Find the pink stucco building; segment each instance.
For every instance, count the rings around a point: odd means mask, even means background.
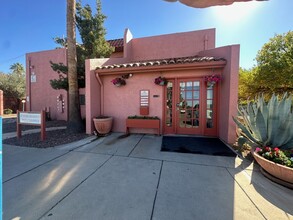
[[[113,132],[125,132],[125,121],[128,116],[140,115],[140,105],[148,105],[149,111],[149,116],[158,116],[161,121],[161,134],[189,134],[205,136],[216,136],[228,143],[233,143],[235,139],[235,125],[231,117],[237,114],[237,101],[239,61],[239,45],[234,45],[217,48],[215,46],[215,29],[211,29],[196,31],[140,38],[133,38],[131,32],[127,29],[124,34],[122,51],[107,59],[91,59],[86,61],[86,132],[90,134],[93,130],[92,119],[97,116],[106,115],[114,117]],[[213,86],[208,86],[205,77],[214,74],[222,76],[222,80]],[[110,81],[118,77],[127,77],[125,86],[117,87]],[[162,77],[168,80],[167,85],[161,86],[154,83],[156,77]],[[131,132],[153,132],[148,129],[135,129]],[[141,94],[146,92],[148,95],[146,103],[142,103],[144,99]]]
[[[188,134],[204,136],[216,136],[228,143],[233,143],[235,139],[235,125],[231,117],[237,114],[239,55],[240,45],[233,45],[215,48],[215,29],[211,29],[140,38],[134,38],[127,28],[123,39],[109,40],[110,44],[115,47],[115,52],[108,58],[86,60],[86,88],[81,90],[81,94],[85,94],[85,102],[81,107],[82,116],[86,119],[86,133],[91,134],[94,129],[92,120],[95,116],[106,115],[114,117],[113,132],[125,132],[126,117],[141,114],[140,107],[148,107],[148,116],[156,116],[160,118],[161,128],[160,134]],[[55,49],[53,50],[30,53],[26,54],[27,90],[27,98],[26,109],[30,111],[38,111],[44,109],[50,110],[50,117],[55,120],[68,120],[68,113],[67,92],[63,90],[53,90],[48,81],[59,76],[51,68],[49,61],[66,64],[66,49]],[[222,80],[213,86],[208,86],[204,76],[210,76],[215,74],[222,76]],[[116,78],[126,78],[126,86],[116,87],[111,81]],[[168,82],[165,86],[155,85],[154,80],[158,77],[164,77]],[[138,129],[133,128],[130,132],[154,133],[151,129]]]
[[[51,120],[68,120],[68,95],[67,91],[63,90],[54,90],[50,84],[50,80],[58,78],[58,74],[52,70],[50,62],[51,61],[54,63],[62,63],[66,65],[67,61],[67,54],[65,48],[60,48],[51,50],[27,53],[26,56],[26,108],[27,111],[37,111],[46,110],[50,116]],[[123,50],[123,38],[118,40],[110,40],[109,43],[116,48],[115,49],[111,57],[119,56]],[[82,118],[85,118],[85,105],[84,100],[85,88],[79,88],[81,105],[80,104],[81,114]]]
[[[67,101],[67,92],[64,90],[53,90],[50,84],[50,80],[53,79],[58,78],[58,75],[51,69],[50,61],[58,63],[62,63],[66,64],[67,60],[66,49],[56,49],[52,50],[29,53],[26,54],[26,98],[27,96],[26,105],[26,111],[38,111],[45,110],[50,113],[51,119],[56,120],[67,120],[68,116]]]

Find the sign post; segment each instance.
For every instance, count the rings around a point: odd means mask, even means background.
[[[45,123],[45,111],[43,110],[40,112],[25,112],[17,111],[17,138],[21,138],[22,134],[21,133],[21,125],[27,125],[40,126],[41,128],[41,139],[42,141],[45,140],[46,136],[45,129],[46,128]]]

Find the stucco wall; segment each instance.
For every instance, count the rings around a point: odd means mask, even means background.
[[[85,95],[86,107],[85,111],[86,115],[86,132],[87,134],[91,134],[93,130],[93,118],[102,114],[101,110],[102,96],[102,90],[103,92],[102,86],[103,86],[101,81],[96,76],[94,70],[95,72],[96,67],[104,64],[109,59],[89,59],[85,61],[85,76],[86,82]]]
[[[234,143],[236,138],[236,126],[233,120],[232,121],[232,116],[237,116],[238,92],[239,65],[240,45],[233,45],[231,46],[227,46],[205,51],[198,54],[201,56],[214,56],[223,57],[228,61],[223,71],[223,79],[221,83],[220,97],[220,101],[221,105],[220,104],[219,137],[229,143]]]
[[[110,57],[111,58],[123,58],[123,52],[114,52],[116,53],[112,53]]]
[[[133,115],[140,115],[140,90],[150,90],[149,111],[149,116],[157,116],[162,118],[162,109],[163,87],[154,84],[154,78],[159,76],[161,74],[151,73],[145,74],[135,74],[130,78],[126,80],[126,86],[118,87],[114,86],[110,81],[119,75],[103,76],[102,79],[104,86],[104,114],[109,115],[114,117],[114,125],[113,130],[119,132],[125,132],[125,120],[128,116]],[[160,97],[152,97],[157,94]],[[147,130],[144,132],[148,132]]]
[[[66,49],[62,48],[63,49],[58,49],[28,53],[26,55],[26,92],[27,100],[26,107],[27,111],[39,111],[45,108],[50,108],[50,112],[52,120],[68,120],[68,102],[67,91],[63,90],[53,90],[48,80],[58,78],[58,74],[54,71],[52,69],[49,61],[53,61],[55,63],[62,63],[66,65],[67,63]],[[110,60],[109,65],[117,62],[124,62],[123,53],[119,52],[120,53],[113,53]],[[57,96],[62,95],[62,100],[64,100],[64,108],[63,112],[57,110]],[[81,109],[81,117],[85,119],[86,109],[85,105],[80,107]],[[30,75],[36,75],[36,82],[30,83]],[[85,94],[85,89],[80,89],[81,94]],[[99,64],[93,62],[93,69]],[[63,102],[59,102],[60,108]],[[106,61],[110,59],[104,59]]]
[[[161,131],[163,131],[163,127],[164,91],[165,87],[154,84],[154,79],[159,76],[165,77],[171,79],[186,79],[193,78],[202,79],[206,75],[210,75],[213,73],[219,74],[223,72],[221,69],[217,69],[213,70],[209,68],[200,68],[198,69],[173,71],[175,70],[161,71],[153,71],[146,73],[140,73],[134,72],[132,77],[126,80],[126,85],[121,87],[114,86],[110,81],[117,77],[121,77],[121,74],[108,75],[104,75],[100,77],[103,85],[102,90],[102,96],[101,100],[104,100],[101,105],[101,111],[103,115],[114,116],[114,122],[113,131],[118,132],[125,132],[125,119],[129,116],[136,115],[140,115],[139,106],[140,108],[140,90],[150,90],[150,101],[149,116],[158,116],[161,120]],[[132,132],[136,132],[153,133],[153,130],[145,129],[132,129]],[[98,100],[94,100],[91,106],[99,106]],[[130,69],[128,73],[132,73]]]
[[[197,55],[199,51],[215,48],[215,29],[209,29],[205,30],[171,34],[156,36],[141,38],[135,38],[131,40],[131,52],[128,56],[132,61],[147,60],[160,59],[164,58],[181,57],[192,56]]]
[[[26,82],[26,97],[27,95],[26,109],[29,111],[40,111],[46,108],[50,108],[50,115],[53,120],[67,120],[68,115],[67,102],[67,92],[64,90],[54,90],[51,86],[49,81],[52,79],[58,78],[58,74],[52,70],[51,66],[49,62],[50,60],[56,63],[60,62],[66,64],[66,49],[55,49],[57,50],[52,50],[30,53],[26,54],[26,75],[27,73]],[[57,109],[57,96],[59,96],[62,95],[62,100],[64,100],[65,107],[63,112]],[[30,75],[36,75],[36,82],[30,82]],[[63,108],[62,107],[62,102],[59,102],[59,109]]]

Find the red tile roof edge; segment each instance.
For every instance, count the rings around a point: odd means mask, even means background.
[[[227,60],[223,58],[211,57],[204,57],[194,56],[192,57],[184,57],[172,58],[162,59],[152,60],[138,61],[129,63],[117,64],[109,65],[98,67],[97,66],[96,70],[101,69],[105,69],[124,68],[138,67],[149,66],[169,65],[171,64],[178,64],[206,62],[217,61],[225,61]]]
[[[115,50],[117,52],[116,50],[121,50],[121,48],[123,52],[124,40],[123,38],[118,38],[120,39],[112,39],[107,41],[111,46],[115,47]]]

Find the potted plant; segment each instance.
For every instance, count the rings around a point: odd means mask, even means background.
[[[206,83],[207,81],[207,86],[209,87],[213,87],[216,83],[222,80],[222,77],[219,75],[214,74],[212,75],[206,76],[204,77],[205,81]]]
[[[271,175],[278,178],[280,184],[293,186],[293,139],[293,123],[292,100],[292,96],[289,96],[285,93],[279,101],[277,96],[273,95],[267,104],[265,101],[263,95],[257,98],[254,103],[250,102],[245,106],[240,108],[239,113],[242,117],[242,120],[232,117],[240,129],[240,135],[238,139],[238,145],[242,146],[247,143],[257,147],[252,147],[252,153],[255,159],[263,169]]]
[[[160,135],[160,119],[156,116],[138,116],[134,115],[136,116],[128,116],[128,118],[126,120],[126,131],[127,135],[129,132],[129,128],[138,128],[153,129],[157,129],[158,131],[158,135]]]
[[[113,117],[107,116],[97,116],[99,117],[95,117],[93,120],[95,128],[97,131],[99,135],[107,135],[111,131],[113,123]]]
[[[167,85],[168,81],[167,82],[166,78],[160,76],[156,78],[155,77],[154,83],[157,85],[161,85],[162,86]]]
[[[289,183],[292,183],[291,186],[293,187],[293,151],[287,150],[281,150],[277,147],[273,148],[267,146],[261,148],[257,147],[255,151],[254,150],[253,155],[255,159],[262,168],[272,175]],[[265,158],[266,160],[262,159]]]
[[[125,79],[118,77],[116,78],[111,81],[113,84],[114,85],[118,87],[120,87],[126,85],[126,83]]]

